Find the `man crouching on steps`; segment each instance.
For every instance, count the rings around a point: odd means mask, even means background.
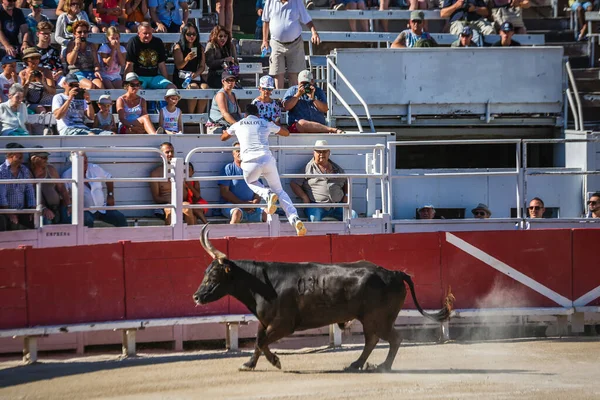
[[[277,208],[276,203],[279,199],[290,223],[296,230],[298,236],[303,236],[307,233],[303,222],[299,219],[297,211],[287,193],[283,190],[277,168],[276,161],[270,150],[268,140],[271,133],[283,136],[289,136],[289,131],[285,128],[278,126],[272,122],[262,119],[258,117],[258,109],[256,105],[250,104],[246,106],[246,117],[234,124],[222,133],[220,140],[224,141],[235,135],[240,143],[241,165],[244,179],[251,190],[267,202],[267,214],[274,214]],[[259,180],[263,176],[270,187],[266,189]]]

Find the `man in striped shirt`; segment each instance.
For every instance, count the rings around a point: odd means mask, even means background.
[[[0,208],[9,209],[22,209],[35,207],[35,195],[33,185],[29,183],[23,184],[0,184]],[[0,180],[15,179],[31,179],[32,177],[28,168],[23,165],[23,153],[7,153],[5,162],[0,165]],[[34,229],[33,214],[3,214],[6,225],[6,230]],[[23,148],[23,146],[17,143],[8,143],[5,148],[12,149]]]

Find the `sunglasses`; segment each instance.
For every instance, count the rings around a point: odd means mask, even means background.
[[[130,86],[133,88],[137,88],[141,86],[141,84],[140,83],[134,84],[136,83],[129,83],[129,87]]]
[[[271,92],[274,90],[270,88],[259,88],[264,91]]]
[[[184,35],[189,37],[193,37],[197,36],[197,33],[196,32],[188,32]]]
[[[596,201],[588,201],[587,204],[590,205],[594,206],[600,202]]]
[[[485,216],[486,214],[486,213],[481,211],[477,211],[473,213],[475,217],[476,216]]]
[[[536,210],[534,211],[538,211],[542,209],[542,207],[538,206],[530,206],[527,208],[531,211]]]

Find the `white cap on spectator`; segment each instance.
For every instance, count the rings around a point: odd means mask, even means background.
[[[317,150],[329,150],[328,143],[326,140],[318,140],[315,142],[314,149]]]
[[[181,98],[181,96],[179,92],[176,89],[172,88],[170,89],[168,89],[165,95],[165,98],[172,96],[178,96],[176,97]]]
[[[313,79],[313,74],[308,70],[302,70],[298,75],[298,82],[300,83],[307,82],[311,82],[314,78]]]
[[[259,85],[260,88],[273,90],[275,88],[274,79],[270,76],[269,75],[265,75],[260,78]]]
[[[131,82],[135,80],[140,81],[140,79],[138,75],[134,72],[130,72],[126,75],[125,80],[127,82]]]
[[[98,104],[112,104],[113,102],[110,96],[111,95],[102,95],[99,97]]]

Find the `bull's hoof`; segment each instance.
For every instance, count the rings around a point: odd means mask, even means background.
[[[252,371],[255,369],[255,365],[253,365],[249,362],[248,362],[239,367],[239,371]]]
[[[384,364],[381,364],[375,368],[375,372],[381,373],[385,373],[390,372],[391,368]]]
[[[375,364],[366,363],[364,367],[363,368],[364,371],[371,372],[378,372],[379,366],[378,366]]]
[[[281,364],[280,360],[277,356],[273,356],[272,365],[281,370]]]
[[[362,368],[362,364],[360,362],[356,361],[352,363],[351,364],[343,370],[348,371],[357,371],[361,369]]]

